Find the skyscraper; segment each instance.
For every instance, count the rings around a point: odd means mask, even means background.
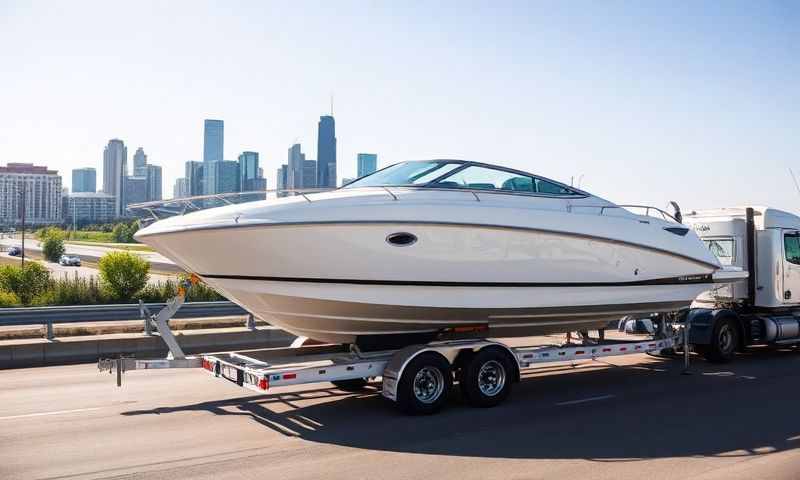
[[[184,198],[190,196],[188,187],[188,183],[186,178],[180,177],[182,178],[177,178],[174,184],[173,189],[173,198]]]
[[[301,184],[301,188],[306,188],[313,189],[318,187],[316,183],[317,179],[317,162],[314,160],[304,160],[303,165],[303,174]]]
[[[143,176],[125,176],[124,199],[124,206],[126,207],[131,204],[142,203],[148,201],[147,194],[147,178]],[[123,214],[127,214],[127,210],[123,210]]]
[[[204,163],[206,179],[206,183],[211,190],[205,194],[229,193],[241,191],[239,164],[234,161],[219,161],[215,162]]]
[[[72,170],[72,193],[95,192],[96,190],[96,170],[93,168],[81,168]]]
[[[145,176],[146,174],[147,156],[144,152],[142,147],[138,147],[133,157],[133,176]]]
[[[223,161],[224,134],[224,122],[221,120],[206,119],[204,122],[204,141],[203,162]]]
[[[146,178],[146,193],[147,201],[154,201],[162,199],[162,167],[150,164],[145,166],[143,170]]]
[[[285,189],[298,189],[303,187],[303,171],[305,158],[305,154],[302,153],[300,144],[294,144],[288,151],[287,174]]]
[[[187,184],[187,190],[188,196],[194,196],[203,195],[205,192],[204,166],[203,162],[195,161],[187,161],[185,164],[185,177]]]
[[[251,191],[256,190],[256,179],[260,178],[259,158],[259,154],[255,152],[246,151],[241,153],[238,158],[240,175],[241,191]]]
[[[122,140],[116,139],[112,139],[108,143],[104,150],[103,159],[103,192],[107,194],[115,196],[115,215],[121,217],[124,212],[124,198],[125,178],[127,174],[127,149]]]
[[[47,167],[24,163],[9,163],[4,167],[0,167],[0,225],[14,225],[22,219],[22,192],[25,194],[25,218],[28,225],[55,224],[62,222],[62,180],[57,171],[47,169]]]
[[[336,163],[336,149],[335,122],[333,116],[321,116],[318,126],[317,174],[317,186],[320,188],[330,187],[335,188],[337,184]]]
[[[288,167],[285,163],[279,168],[277,169],[276,188],[278,190],[283,190],[287,188],[288,178]],[[279,197],[283,197],[287,195],[282,192],[278,192],[277,195]]]
[[[377,155],[368,153],[358,153],[357,156],[357,177],[359,178],[374,172],[376,171],[377,163]]]

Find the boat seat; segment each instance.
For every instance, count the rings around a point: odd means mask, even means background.
[[[470,183],[469,182],[468,187],[474,189],[494,189],[496,188],[494,184],[490,183]]]
[[[530,192],[534,192],[534,186],[533,179],[529,177],[515,177],[505,181],[502,185],[501,189],[506,190],[519,191]]]

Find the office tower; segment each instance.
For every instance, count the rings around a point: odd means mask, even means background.
[[[115,196],[115,215],[119,217],[123,216],[124,210],[124,196],[125,178],[127,174],[127,149],[122,140],[112,138],[104,149],[103,160],[103,193]]]
[[[297,189],[302,188],[303,182],[302,178],[305,158],[305,154],[302,153],[300,144],[294,144],[288,151],[287,173],[286,184],[286,189]]]
[[[189,191],[187,178],[180,177],[182,178],[177,178],[174,184],[173,189],[173,198],[184,198],[190,196]]]
[[[357,156],[357,178],[359,178],[374,172],[376,171],[377,163],[377,155],[368,153],[358,153]]]
[[[11,226],[21,221],[21,205],[23,191],[25,195],[25,222],[29,225],[59,224],[62,220],[62,180],[57,171],[48,169],[47,167],[24,163],[9,163],[4,167],[0,167],[0,223]]]
[[[96,192],[96,170],[93,168],[81,168],[72,170],[72,193],[92,192]]]
[[[204,167],[205,183],[207,187],[206,194],[230,193],[241,191],[240,175],[238,162],[232,161],[218,161],[216,162],[204,162]]]
[[[154,201],[162,199],[162,167],[150,164],[145,166],[143,170],[146,181],[146,193],[147,201]]]
[[[259,167],[259,153],[246,151],[241,153],[238,158],[240,174],[241,178],[240,182],[241,186],[241,191],[250,191],[257,190],[255,181],[260,177],[259,173],[261,169]]]
[[[187,184],[187,190],[188,196],[194,196],[203,195],[205,192],[205,184],[203,162],[195,161],[187,161],[185,164],[185,176]]]
[[[64,210],[64,216],[67,223],[71,225],[76,224],[83,225],[97,223],[105,223],[113,221],[116,217],[114,210],[115,204],[115,197],[104,193],[86,192],[67,194]]]
[[[147,194],[147,177],[143,176],[125,176],[124,191],[124,206],[127,207],[128,205],[146,202],[148,201]],[[130,213],[126,210],[123,210],[123,215],[127,216]]]
[[[279,192],[277,194],[278,197],[283,197],[287,195],[283,192],[280,191],[287,189],[288,177],[288,167],[285,163],[279,168],[277,169],[276,188]]]
[[[317,181],[317,162],[314,160],[304,160],[303,162],[302,179],[301,184],[302,188],[306,188],[311,189],[317,188],[316,179]]]
[[[317,175],[317,181],[316,183],[319,188],[335,188],[337,184],[336,169],[336,149],[335,122],[333,116],[321,116],[318,126]]]
[[[147,157],[142,148],[143,147],[138,147],[133,157],[133,176],[145,176],[146,174]]]
[[[221,120],[206,119],[204,122],[204,141],[203,162],[223,161],[224,134],[224,122]]]

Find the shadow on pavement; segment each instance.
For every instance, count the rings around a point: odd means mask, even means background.
[[[595,363],[575,369],[565,365],[525,376],[505,403],[493,409],[473,409],[463,404],[456,387],[447,408],[435,416],[411,417],[400,414],[379,393],[379,383],[356,395],[331,388],[306,389],[298,392],[235,398],[180,406],[124,412],[128,416],[160,414],[198,410],[220,415],[246,416],[276,432],[313,442],[373,450],[455,456],[539,459],[589,459],[597,461],[632,461],[657,458],[697,456],[752,456],[797,448],[800,443],[800,418],[796,415],[800,385],[798,378],[799,355],[793,350],[760,350],[741,355],[730,365],[713,365],[694,358],[693,375],[681,376],[681,361],[648,358],[634,365],[619,366]],[[576,404],[559,403],[599,397],[606,399]]]

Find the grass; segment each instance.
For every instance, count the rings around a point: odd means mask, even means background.
[[[73,241],[96,242],[114,242],[114,236],[112,232],[88,231],[69,231],[67,234],[67,240]]]
[[[64,243],[70,244],[90,246],[97,246],[101,247],[119,249],[119,250],[136,251],[153,252],[154,250],[150,247],[146,245],[108,242],[94,241],[78,241],[68,240]]]

